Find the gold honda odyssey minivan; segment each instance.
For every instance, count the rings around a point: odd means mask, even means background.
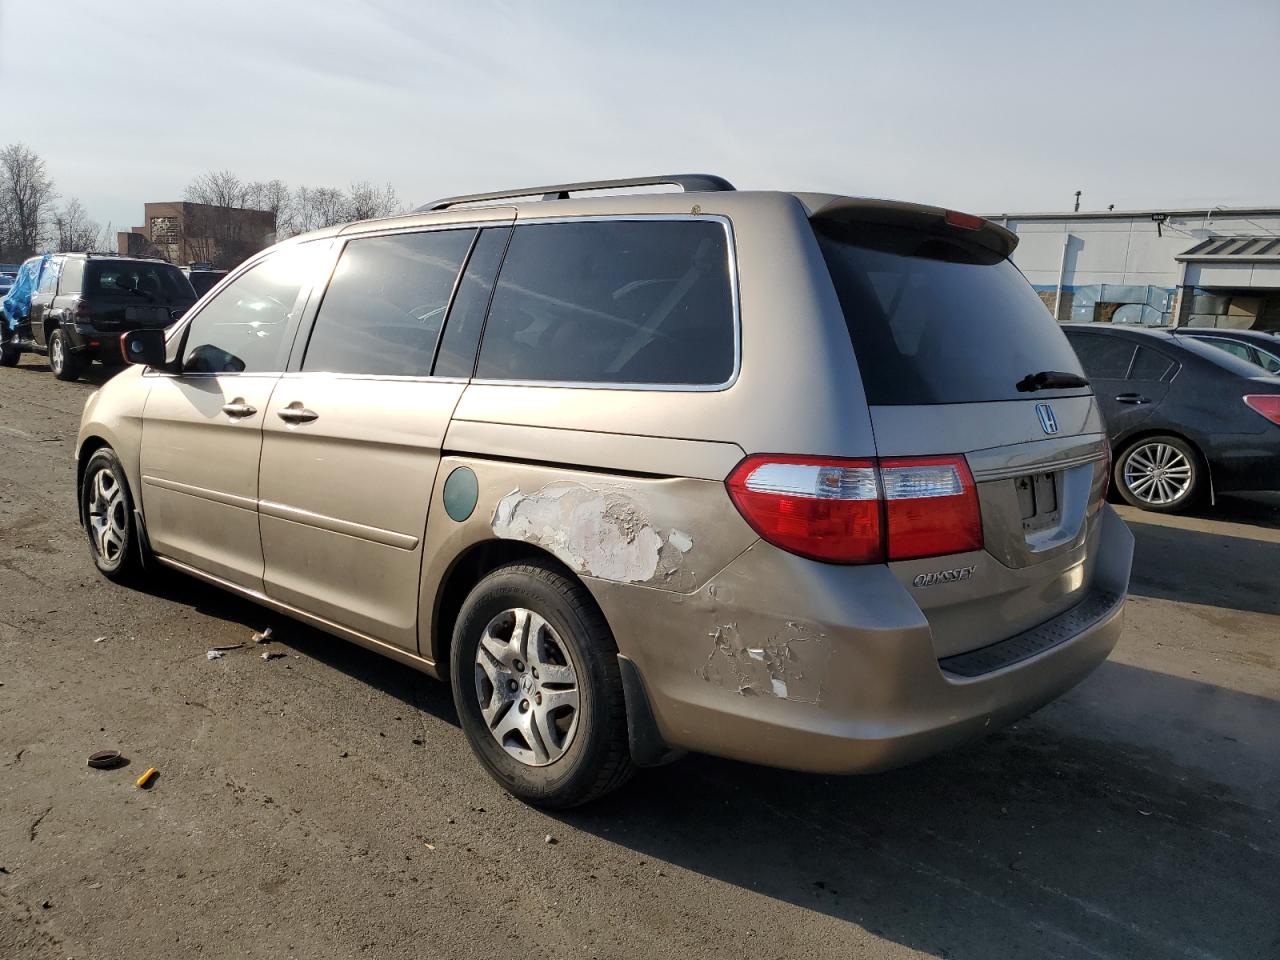
[[[78,440],[78,505],[95,563],[108,578],[141,582],[160,565],[198,577],[451,683],[462,727],[481,763],[513,794],[548,807],[583,803],[687,749],[811,772],[864,772],[900,765],[1018,718],[1070,688],[1107,657],[1120,631],[1133,539],[1105,500],[1110,458],[1098,407],[1066,338],[1009,258],[1017,237],[987,220],[934,207],[821,194],[737,191],[717,176],[691,175],[519,189],[443,200],[410,215],[332,228],[288,240],[244,262],[171,328],[124,333],[119,348],[133,365],[88,400]]]

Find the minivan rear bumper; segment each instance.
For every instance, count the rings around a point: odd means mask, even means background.
[[[590,585],[614,630],[620,651],[634,662],[643,678],[657,729],[668,745],[783,768],[830,773],[859,773],[893,768],[987,733],[1038,709],[1082,680],[1106,658],[1120,637],[1134,538],[1111,507],[1104,505],[1089,542],[1090,574],[1088,589],[1076,605],[1026,633],[958,658],[964,665],[938,660],[926,620],[907,589],[884,566],[844,567],[802,560],[761,542],[754,545],[692,595],[671,595],[645,588],[593,581]]]

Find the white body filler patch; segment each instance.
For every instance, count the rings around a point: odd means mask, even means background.
[[[613,488],[598,489],[572,482],[558,480],[529,495],[515,489],[498,501],[491,526],[498,537],[523,541],[542,546],[579,573],[615,582],[648,583],[657,578],[664,545],[670,543],[666,567],[693,547],[692,537],[675,529],[664,539],[625,491]]]

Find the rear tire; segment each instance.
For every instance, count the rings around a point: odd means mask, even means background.
[[[1207,469],[1198,451],[1183,439],[1168,434],[1143,438],[1129,445],[1116,460],[1113,477],[1113,486],[1125,503],[1153,512],[1176,513],[1190,508],[1200,501],[1206,484]]]
[[[99,571],[109,579],[118,583],[129,583],[137,580],[143,571],[142,547],[134,516],[132,499],[124,471],[118,457],[110,447],[101,447],[91,455],[85,467],[79,493],[80,509],[93,560]]]
[[[21,352],[17,345],[10,340],[6,333],[4,341],[0,341],[0,367],[13,367],[17,365],[21,356]],[[4,321],[0,319],[0,324]]]
[[[625,705],[616,646],[606,622],[583,587],[549,565],[525,561],[499,567],[480,581],[464,601],[454,629],[450,660],[453,695],[463,729],[476,756],[494,779],[516,796],[532,804],[549,808],[567,808],[589,802],[621,786],[632,774]]]
[[[50,368],[57,379],[64,381],[73,381],[79,379],[84,370],[85,364],[83,359],[70,351],[65,332],[60,328],[56,328],[51,333],[48,344],[48,355]]]

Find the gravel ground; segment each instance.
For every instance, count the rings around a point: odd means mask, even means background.
[[[586,810],[552,817],[512,801],[478,769],[459,730],[446,687],[342,642],[180,577],[168,578],[146,593],[120,589],[96,576],[74,518],[72,450],[81,407],[93,383],[59,384],[36,357],[0,375],[0,958],[265,957],[617,957],[1280,958],[1280,498],[1232,499],[1196,518],[1157,518],[1125,510],[1138,542],[1126,633],[1110,661],[1063,699],[987,740],[896,773],[849,779],[790,774],[697,756],[641,775],[620,793]],[[252,644],[209,662],[208,648],[242,642],[269,624],[285,657],[265,662]],[[132,762],[116,772],[87,769],[88,753],[120,748]],[[150,765],[161,771],[149,792],[132,781]]]

